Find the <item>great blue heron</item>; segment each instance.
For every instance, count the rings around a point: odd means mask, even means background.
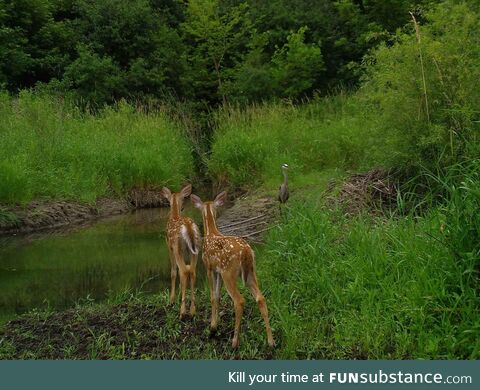
[[[280,203],[281,204],[285,204],[287,201],[289,197],[288,180],[288,166],[285,162],[281,167],[283,173],[284,179],[284,180],[279,189],[278,199]]]

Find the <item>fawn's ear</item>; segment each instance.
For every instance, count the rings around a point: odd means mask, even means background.
[[[194,194],[193,193],[190,197],[190,198],[192,202],[195,207],[201,209],[203,205],[203,203],[199,197]]]
[[[183,198],[189,197],[192,191],[192,185],[190,184],[188,184],[181,190],[181,194]]]
[[[215,208],[216,207],[221,207],[227,200],[227,193],[226,191],[222,191],[221,193],[217,195],[214,201]]]
[[[163,187],[161,191],[161,195],[167,199],[169,202],[171,197],[171,192],[167,187]]]

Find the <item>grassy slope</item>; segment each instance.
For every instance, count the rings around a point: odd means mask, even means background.
[[[115,109],[108,109],[98,115],[81,114],[75,109],[53,99],[39,96],[26,91],[17,98],[12,98],[4,94],[0,96],[0,151],[0,204],[24,203],[41,198],[78,200],[92,203],[99,197],[110,195],[121,195],[135,186],[171,184],[177,186],[193,173],[193,164],[191,151],[179,128],[173,125],[163,113],[145,114],[126,104],[121,104]]]
[[[281,178],[279,166],[286,161],[291,169],[291,178],[300,180],[299,184],[307,184],[315,181],[315,177],[327,170],[363,169],[382,161],[383,140],[378,138],[378,127],[375,117],[358,109],[358,101],[341,94],[330,98],[320,99],[300,107],[283,104],[270,104],[250,107],[244,110],[229,107],[218,114],[219,127],[216,132],[211,154],[207,163],[210,176],[219,183],[235,189],[241,188],[249,189],[263,185],[269,187],[276,186]]]

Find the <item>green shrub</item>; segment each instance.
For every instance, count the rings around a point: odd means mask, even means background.
[[[480,91],[477,86],[480,75],[480,16],[474,6],[467,2],[448,1],[440,3],[432,12],[427,14],[426,23],[420,26],[417,36],[412,25],[411,31],[397,34],[394,46],[383,45],[371,55],[363,87],[365,102],[370,108],[378,112],[384,139],[390,139],[396,146],[387,160],[390,164],[410,167],[426,166],[431,168],[440,161],[441,165],[446,167],[470,155],[478,155],[479,150],[478,146]]]

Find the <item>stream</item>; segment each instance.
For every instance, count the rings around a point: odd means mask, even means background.
[[[150,293],[154,293],[168,289],[170,281],[170,263],[164,235],[169,209],[165,208],[143,209],[127,214],[101,219],[92,224],[43,233],[0,237],[0,324],[22,313],[35,309],[64,309],[86,300],[101,301],[119,294],[129,289]],[[200,216],[190,207],[186,207],[184,214],[193,217],[198,221]],[[203,279],[203,265],[198,263],[199,284]]]

